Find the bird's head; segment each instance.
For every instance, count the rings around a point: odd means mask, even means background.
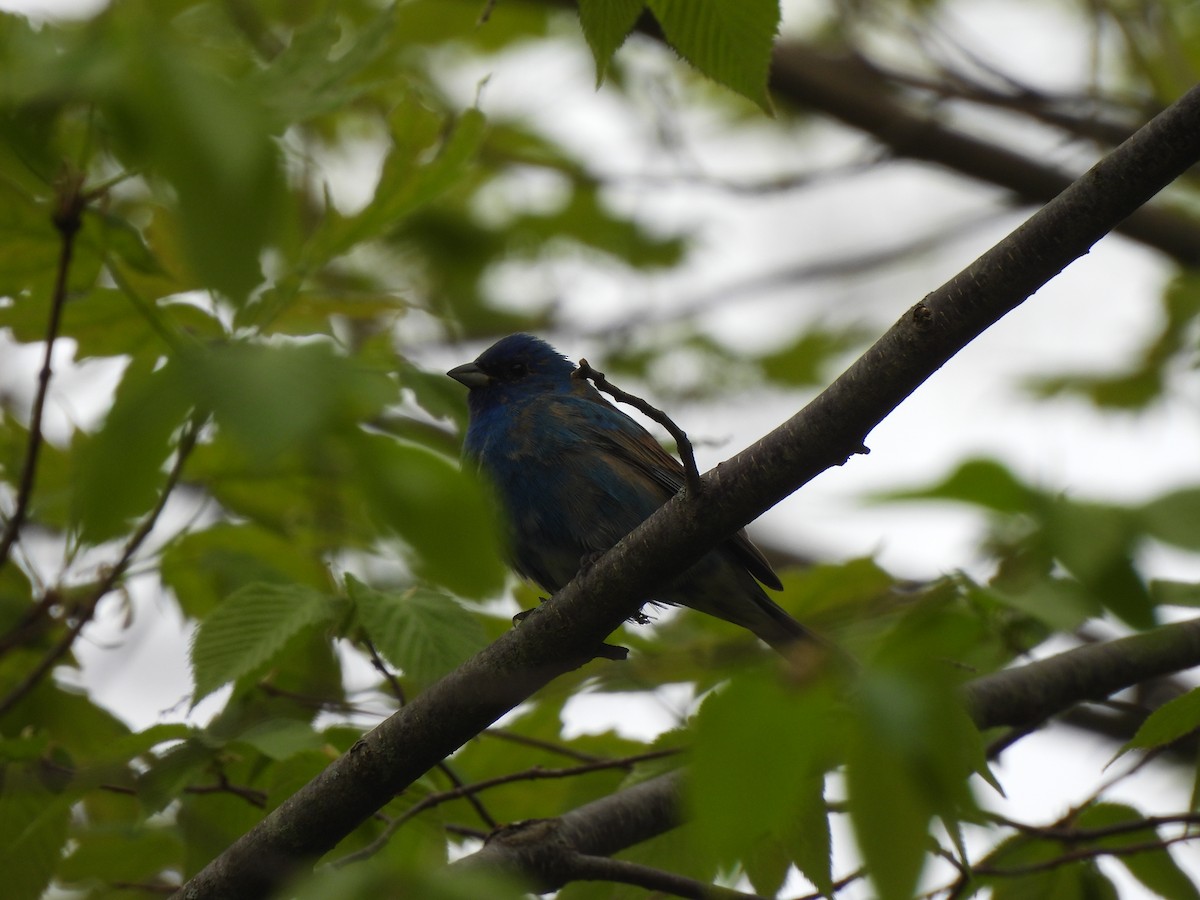
[[[525,391],[538,393],[549,391],[570,389],[570,376],[575,367],[572,362],[544,341],[529,334],[519,333],[503,338],[481,354],[475,361],[458,366],[448,371],[447,375],[468,387],[473,398],[482,399],[486,396],[500,397]]]

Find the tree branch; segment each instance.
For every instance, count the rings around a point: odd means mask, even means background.
[[[1091,644],[1016,668],[1003,670],[970,683],[966,692],[968,709],[981,728],[1004,726],[1025,727],[1039,723],[1082,701],[1098,700],[1127,687],[1200,664],[1200,617],[1102,644]]]
[[[1047,690],[1054,702],[1035,704],[1042,719],[1076,705],[1159,676],[1166,665],[1179,669],[1200,665],[1200,617],[1107,643],[1086,645],[1033,663],[979,677],[964,685],[964,701],[981,731],[1011,723],[1014,708]],[[555,820],[539,820],[528,827],[518,825],[490,840],[482,849],[453,863],[450,869],[501,871],[530,885],[539,893],[563,887],[558,861],[546,861],[545,853],[603,855],[592,843],[592,828],[606,834],[626,816],[639,824],[627,840],[608,852],[625,849],[677,826],[683,820],[682,773],[677,771],[653,778],[633,788],[579,808]],[[1151,828],[1163,824],[1192,821],[1192,816],[1156,818],[1101,830],[1031,829],[1057,840],[1080,841]],[[530,847],[534,840],[543,841],[547,847]]]
[[[771,75],[771,91],[797,105],[816,109],[876,138],[898,156],[938,164],[969,177],[1010,190],[1027,203],[1045,203],[1069,186],[1072,180],[1070,175],[1016,152],[952,129],[928,114],[913,110],[882,72],[853,57],[829,53],[800,42],[781,43],[775,50]],[[1114,229],[1128,237],[1161,251],[1187,267],[1200,263],[1200,226],[1191,218],[1164,208],[1151,207],[1138,211]]]
[[[67,172],[59,186],[52,222],[60,236],[60,248],[55,281],[50,300],[50,312],[47,324],[43,361],[38,374],[38,386],[32,408],[26,449],[13,512],[0,535],[0,568],[5,564],[26,517],[36,479],[38,461],[43,440],[42,419],[52,373],[52,358],[68,290],[68,279],[76,237],[82,225],[82,215],[88,201],[88,194],[83,191],[83,175]]]
[[[703,492],[679,494],[510,632],[413,699],[198,873],[177,895],[184,898],[261,898],[335,845],[400,790],[556,676],[591,659],[600,643],[641,606],[654,589],[698,560],[709,549],[829,467],[842,464],[863,445],[865,436],[919,385],[985,329],[1010,311],[1200,158],[1200,89],[1192,90],[1015,231],[952,280],[915,306],[820,396],[769,435],[705,475]]]
[[[181,477],[184,464],[195,445],[201,425],[200,421],[194,420],[184,428],[179,439],[175,461],[155,505],[127,541],[117,562],[109,568],[79,609],[76,620],[59,640],[8,694],[0,700],[0,719],[4,716],[38,684],[61,658],[67,654],[83,629],[92,618],[99,603],[116,585],[130,565],[137,551],[153,529],[171,493]]]

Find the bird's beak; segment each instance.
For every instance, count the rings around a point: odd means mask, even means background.
[[[445,374],[471,389],[485,387],[491,383],[491,377],[484,372],[474,361],[456,367],[450,370]]]

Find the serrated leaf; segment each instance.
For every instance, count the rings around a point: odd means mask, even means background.
[[[829,883],[828,826],[815,833],[805,834],[797,822],[814,823],[825,819],[819,788],[825,771],[835,764],[841,751],[844,718],[829,685],[816,683],[803,690],[791,689],[772,676],[755,673],[737,679],[705,701],[697,717],[692,764],[687,783],[687,795],[694,814],[697,844],[720,866],[751,858],[762,840],[787,834],[798,842],[783,848],[816,884]],[[772,866],[758,869],[758,876],[769,882]]]
[[[368,369],[355,360],[340,355],[326,342],[280,345],[233,342],[188,355],[185,360],[189,389],[249,455],[261,462],[312,440],[328,430],[354,425],[376,413],[394,398],[394,386],[385,374]]]
[[[412,549],[411,562],[419,574],[465,597],[482,597],[501,588],[506,572],[500,557],[494,514],[487,495],[477,478],[440,456],[420,447],[385,437],[359,432],[346,438],[357,462],[354,473],[363,498],[379,519],[393,529]]]
[[[1049,505],[1045,514],[1045,537],[1054,556],[1106,607],[1133,627],[1142,629],[1156,625],[1154,605],[1133,559],[1136,540],[1136,516],[1129,511],[1109,505],[1059,500]]]
[[[165,476],[163,465],[171,449],[170,437],[182,424],[192,404],[192,398],[177,366],[170,364],[154,370],[154,361],[138,359],[132,361],[125,373],[113,404],[99,432],[78,445],[75,466],[76,489],[72,513],[84,542],[97,543],[122,534],[130,518],[151,508]]]
[[[442,139],[445,126],[441,118],[413,100],[396,110],[392,123],[393,148],[386,159],[373,201],[354,217],[342,218],[330,215],[326,229],[318,235],[310,249],[316,259],[328,259],[345,252],[356,244],[397,226],[399,222],[459,184],[473,164],[486,132],[486,119],[478,109],[469,109],[463,112]],[[437,153],[428,159],[432,147]]]
[[[581,26],[596,63],[596,85],[600,86],[612,57],[634,27],[645,6],[645,0],[579,0],[579,15]]]
[[[991,459],[974,459],[962,463],[956,470],[941,481],[926,487],[874,494],[873,499],[886,502],[899,501],[946,500],[966,503],[1003,513],[1019,513],[1027,511],[1038,495],[1017,479],[1006,466]]]
[[[1156,605],[1200,606],[1200,583],[1184,582],[1160,579],[1151,581],[1149,587],[1151,596]]]
[[[134,14],[108,17],[109,31],[100,37],[118,52],[110,71],[103,73],[114,81],[101,90],[108,118],[123,148],[151,174],[167,179],[177,197],[184,246],[191,264],[204,283],[239,303],[261,279],[260,254],[276,233],[283,193],[282,166],[269,127],[273,120],[246,78],[236,85],[220,77],[193,46],[172,39],[173,31],[153,27],[153,17]]]
[[[291,638],[303,630],[331,617],[335,608],[329,597],[315,590],[299,585],[256,583],[235,592],[203,620],[193,639],[190,654],[195,685],[193,704],[224,684],[234,681],[266,663],[286,645]]]
[[[1130,854],[1114,854],[1114,858],[1128,869],[1131,875],[1152,891],[1168,900],[1199,900],[1200,891],[1174,860],[1167,847]],[[1123,804],[1103,802],[1091,805],[1080,813],[1074,824],[1081,830],[1092,829],[1103,830],[1116,826],[1145,821],[1143,816],[1136,808]],[[1099,839],[1096,844],[1107,849],[1116,849],[1130,845],[1144,845],[1149,837],[1157,837],[1156,830],[1148,828],[1141,831],[1117,834]]]
[[[1160,540],[1188,550],[1200,550],[1200,488],[1193,487],[1172,492],[1145,504],[1140,511],[1140,517],[1148,533]]]
[[[57,867],[67,836],[70,805],[67,801],[40,787],[32,773],[23,769],[6,771],[4,790],[0,795],[0,869],[4,874],[4,896],[10,900],[38,900],[49,883]]]
[[[347,591],[354,603],[361,622],[372,642],[386,659],[420,684],[427,684],[445,674],[481,649],[486,643],[484,632],[476,617],[451,597],[429,590],[416,588],[400,593],[378,592],[349,575],[345,578]]]
[[[778,30],[780,13],[778,0],[648,0],[647,4],[660,24],[670,46],[706,76],[744,96],[772,115],[772,109],[767,87],[772,45]]]
[[[182,859],[182,846],[178,835],[169,827],[148,827],[140,825],[109,826],[105,829],[86,829],[73,836],[73,850],[63,861],[56,875],[66,883],[93,884],[97,881],[133,883],[148,882],[165,870],[178,867]]]
[[[1151,713],[1138,729],[1134,736],[1119,750],[1119,755],[1134,749],[1151,749],[1168,744],[1200,728],[1200,688],[1194,688],[1186,693],[1169,701]]]
[[[313,728],[309,722],[286,718],[274,718],[256,723],[236,737],[238,741],[249,744],[273,760],[285,760],[299,753],[317,750],[324,746],[324,740]]]

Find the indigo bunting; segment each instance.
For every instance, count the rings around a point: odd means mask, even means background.
[[[446,373],[468,387],[469,424],[464,444],[464,457],[479,468],[496,492],[506,524],[509,559],[516,572],[552,594],[571,581],[585,560],[611,548],[677,492],[684,483],[683,467],[642,426],[611,404],[585,379],[572,377],[575,365],[544,341],[527,334],[514,334],[500,340],[476,359]],[[647,602],[687,606],[745,627],[779,651],[811,634],[768,597],[758,582],[780,590],[781,582],[759,550],[741,530],[649,598]]]

